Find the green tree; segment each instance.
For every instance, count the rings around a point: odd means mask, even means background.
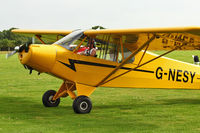
[[[0,32],[0,49],[4,48],[2,49],[14,48],[16,46],[20,46],[18,45],[24,44],[31,41],[31,39],[32,38],[21,35],[18,35],[11,32],[13,29],[17,29],[16,28],[12,28],[8,30],[2,30],[4,31]]]

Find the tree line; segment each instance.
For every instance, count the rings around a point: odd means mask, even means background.
[[[15,29],[17,28],[9,28],[11,29],[7,30],[0,31],[0,50],[2,51],[13,50],[15,46],[19,46],[19,45],[27,43],[31,41],[32,39],[31,37],[27,37],[25,36],[12,33],[11,30]]]
[[[0,31],[0,51],[8,51],[13,50],[15,46],[17,46],[28,43],[32,42],[32,37],[28,37],[23,35],[15,34],[11,32],[14,29],[18,29],[16,28],[11,28],[7,30]],[[94,26],[91,28],[95,30],[98,29],[105,29],[104,27],[100,26]],[[35,39],[36,43],[40,43],[40,41],[38,40],[36,40]]]

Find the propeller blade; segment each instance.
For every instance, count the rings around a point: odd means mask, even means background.
[[[10,53],[7,53],[6,55],[6,59],[7,59],[13,55],[17,52],[18,52],[20,48],[21,47],[17,46],[13,49],[15,50]]]
[[[12,51],[11,53],[7,53],[6,55],[6,59],[7,59],[16,53],[18,51]]]

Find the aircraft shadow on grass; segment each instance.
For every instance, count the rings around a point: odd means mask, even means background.
[[[95,108],[100,109],[105,109],[118,108],[123,110],[127,110],[131,109],[130,110],[138,108],[142,108],[144,107],[146,108],[148,106],[152,106],[167,105],[176,105],[174,104],[180,105],[178,104],[185,105],[183,104],[188,105],[200,104],[200,97],[199,99],[187,98],[177,98],[175,99],[167,99],[155,100],[158,102],[142,103],[130,103],[126,105],[122,104],[108,105],[96,105]]]
[[[17,121],[21,120],[30,123],[38,124],[37,120],[38,121],[40,121],[45,122],[46,118],[50,120],[55,119],[66,118],[65,121],[70,121],[72,120],[68,118],[77,118],[77,116],[72,110],[70,105],[66,106],[62,106],[62,105],[56,108],[48,108],[43,106],[40,101],[35,100],[31,99],[28,97],[11,97],[8,96],[4,97],[0,97],[0,102],[1,106],[0,111],[0,115],[5,119],[13,121]],[[135,129],[142,130],[154,130],[158,128],[159,128],[159,126],[155,124],[150,124],[152,123],[138,121],[133,119],[126,122],[119,124],[123,127],[134,127]],[[94,107],[95,109],[94,112],[90,115],[95,116],[98,112],[95,111],[95,110],[102,109],[116,108],[123,109],[133,109],[131,108],[138,105],[132,104],[126,105],[122,105],[116,104],[118,105],[104,105],[100,106],[98,105]],[[83,115],[79,115],[80,119],[84,119],[88,116]],[[116,119],[115,115],[111,116],[107,119]],[[97,123],[98,121],[100,125],[104,119],[101,120],[97,119]],[[132,133],[132,129],[128,129],[125,128],[120,130],[128,130]],[[109,124],[114,126],[116,122],[117,125],[119,121],[118,119],[115,123]],[[90,117],[92,118],[86,118],[92,120],[95,117]],[[119,115],[119,117],[125,117],[120,115]]]
[[[66,105],[64,106],[61,105],[61,106],[54,108],[49,108],[45,107],[40,103],[43,101],[32,100],[28,97],[11,97],[5,96],[7,97],[0,97],[0,102],[1,106],[0,111],[2,113],[6,113],[6,112],[10,113],[11,112],[22,112],[20,111],[27,112],[32,112],[40,110],[41,112],[45,110],[46,112],[47,110],[56,112],[56,110],[62,111],[66,113],[72,112],[71,109],[71,105],[67,106]],[[103,105],[99,104],[93,107],[93,108],[100,109],[110,109],[114,108],[125,109],[131,109],[133,108],[145,106],[146,105],[141,104],[131,103],[126,105],[122,104],[117,104],[113,105],[109,104],[105,104]],[[70,112],[65,112],[68,110]]]
[[[1,106],[0,111],[1,114],[11,114],[13,113],[22,115],[22,114],[26,115],[28,114],[34,116],[39,116],[37,115],[43,116],[47,116],[48,114],[52,116],[54,115],[56,116],[61,115],[72,114],[73,112],[70,105],[68,106],[64,105],[63,107],[62,105],[56,108],[48,108],[43,106],[39,100],[38,103],[36,99],[35,101],[32,100],[28,97],[0,97],[0,102]],[[102,105],[100,104],[93,107],[97,110],[102,109],[114,109],[114,108],[122,110],[132,110],[137,108],[141,108],[153,105],[153,106],[166,105],[172,105],[176,104],[189,105],[200,104],[200,99],[184,98],[178,98],[176,99],[163,99],[159,100],[158,99],[159,103],[152,103],[154,102],[147,104],[149,103],[130,103],[126,105],[122,104],[118,104],[110,105],[112,104]],[[58,113],[59,111],[59,115]]]
[[[71,106],[62,106],[62,105],[57,108],[48,108],[43,106],[40,101],[37,102],[32,100],[27,97],[0,97],[0,102],[1,106],[0,110],[0,114],[11,115],[18,115],[19,113],[20,117],[22,115],[29,115],[34,117],[35,116],[50,116],[55,117],[60,115],[61,116],[62,116],[69,113],[70,114],[74,113],[73,112],[71,109]]]
[[[200,104],[200,97],[199,99],[187,98],[178,98],[174,99],[167,99],[157,100],[163,103],[160,104],[165,105],[169,105],[180,104],[184,104],[182,105],[186,104],[185,105]]]

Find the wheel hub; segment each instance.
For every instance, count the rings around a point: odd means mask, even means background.
[[[84,101],[82,103],[81,101],[80,108],[82,110],[87,110],[88,106],[88,103]]]
[[[56,101],[51,100],[53,99],[53,95],[52,94],[49,98],[49,102],[51,103],[55,103]]]

